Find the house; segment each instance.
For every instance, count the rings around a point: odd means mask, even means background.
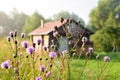
[[[77,42],[77,46],[76,44],[77,47],[81,47],[82,43],[80,39],[84,36],[86,36],[88,38],[88,42],[90,42],[89,39],[90,35],[93,34],[93,33],[81,25],[80,22],[76,22],[75,20],[71,19],[64,20],[62,17],[60,21],[55,21],[51,22],[43,23],[43,21],[41,21],[41,26],[40,26],[36,29],[34,30],[30,33],[27,35],[31,36],[32,41],[35,43],[36,43],[36,41],[39,37],[42,41],[42,42],[41,46],[45,45],[45,46],[49,47],[53,44],[57,46],[57,50],[59,48],[60,51],[67,50],[70,48],[68,47],[74,47],[72,46],[76,43],[74,42]],[[90,45],[94,45],[92,44],[90,43]],[[54,36],[57,35],[59,36]],[[60,37],[61,36],[63,37]]]

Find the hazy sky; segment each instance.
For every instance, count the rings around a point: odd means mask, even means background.
[[[41,14],[46,18],[54,16],[52,15],[61,11],[61,10],[65,11],[69,11],[71,14],[72,12],[76,14],[84,20],[86,24],[88,22],[88,18],[90,10],[96,6],[97,6],[98,0],[0,0],[0,11],[5,11],[3,12],[10,13],[8,12],[12,11],[13,8],[16,8],[19,12],[23,12],[30,15],[34,12],[37,11]]]

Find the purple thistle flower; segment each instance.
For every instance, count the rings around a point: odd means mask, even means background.
[[[45,70],[45,66],[43,65],[41,66],[40,67],[40,71],[44,72]]]
[[[12,30],[9,34],[12,38],[13,37],[14,33]]]
[[[89,47],[88,50],[89,53],[92,54],[93,54],[94,51],[92,47]]]
[[[28,46],[28,42],[27,41],[23,41],[22,43],[22,47],[27,48]]]
[[[53,33],[54,38],[55,37],[59,36],[59,33],[57,31]]]
[[[16,38],[17,34],[17,30],[14,31],[14,35]]]
[[[110,62],[110,57],[109,56],[105,56],[104,59],[105,62]]]
[[[46,74],[46,77],[49,77],[51,73],[49,70]]]
[[[7,39],[10,43],[11,38],[9,35],[7,38]]]
[[[35,49],[31,46],[26,49],[26,50],[28,54],[33,54],[34,50]]]
[[[12,65],[8,65],[10,66],[7,68],[11,69],[12,67]]]
[[[40,77],[36,77],[36,80],[42,80],[42,79],[41,75]]]
[[[68,51],[69,50],[64,50],[63,52],[62,50],[62,54],[64,57],[66,53],[67,55]]]
[[[2,62],[1,67],[2,68],[8,69],[10,64],[10,60],[6,60],[5,62]]]
[[[47,47],[45,46],[41,47],[43,48],[43,50],[47,51]]]
[[[43,41],[41,39],[37,39],[38,46],[39,45],[41,45],[39,44]]]
[[[21,38],[24,38],[25,37],[25,33],[21,33]]]
[[[56,53],[57,52],[50,52],[49,55],[50,58],[55,58],[57,56]]]
[[[67,54],[68,52],[68,50],[64,50],[63,52],[62,50],[62,54]]]

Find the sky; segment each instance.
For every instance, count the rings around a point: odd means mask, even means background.
[[[55,13],[59,13],[61,11],[67,11],[71,13],[75,13],[76,14],[84,20],[86,24],[87,24],[89,20],[89,16],[90,10],[97,6],[97,4],[99,0],[0,0],[0,11],[3,11],[7,13],[8,15],[13,9],[14,8],[15,8],[19,11],[17,12],[22,12],[29,15],[33,14],[35,11],[39,12],[42,16],[43,14],[43,17],[47,18],[52,17]]]

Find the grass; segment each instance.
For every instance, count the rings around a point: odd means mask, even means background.
[[[104,78],[100,80],[120,80],[120,67],[119,69],[120,65],[120,52],[107,52],[109,53],[104,52],[95,52],[93,56],[91,58],[86,65],[86,66],[85,70],[84,68],[85,64],[85,58],[83,57],[80,58],[82,59],[72,58],[71,57],[70,64],[70,70],[71,80],[97,80],[97,76],[100,74],[97,74],[101,71],[99,70],[98,69],[98,61],[96,59],[96,55],[99,53],[101,54],[101,57],[99,61],[101,65],[101,67],[104,66],[104,61],[103,59],[105,55],[110,56],[111,60],[109,63],[109,64],[106,69],[102,74],[101,76]],[[0,64],[7,59],[11,59],[9,60],[13,59],[13,55],[11,54],[13,54],[9,48],[6,39],[1,39],[0,42],[1,46],[0,47]],[[8,73],[7,69],[6,71],[0,68],[0,79],[3,80],[7,80],[5,79],[12,80],[14,79],[12,78],[13,79],[8,79],[10,78],[13,73],[14,75],[14,71],[10,72],[12,74],[8,74]],[[57,74],[59,72],[56,68],[53,73]],[[84,71],[83,76],[82,75],[79,79],[78,77],[82,74],[78,74],[81,73],[83,71],[84,70]],[[56,59],[56,64],[59,64],[59,58]],[[20,67],[28,67],[29,66],[24,66],[24,64]],[[65,80],[63,75],[62,77],[61,75],[62,79],[63,80]],[[22,68],[21,72],[22,71],[24,71],[24,68]],[[39,71],[36,71],[36,73],[39,73]],[[26,69],[29,71],[30,71],[30,69]],[[31,79],[29,78],[27,79],[25,80],[27,80]],[[57,79],[52,79],[55,80]]]

